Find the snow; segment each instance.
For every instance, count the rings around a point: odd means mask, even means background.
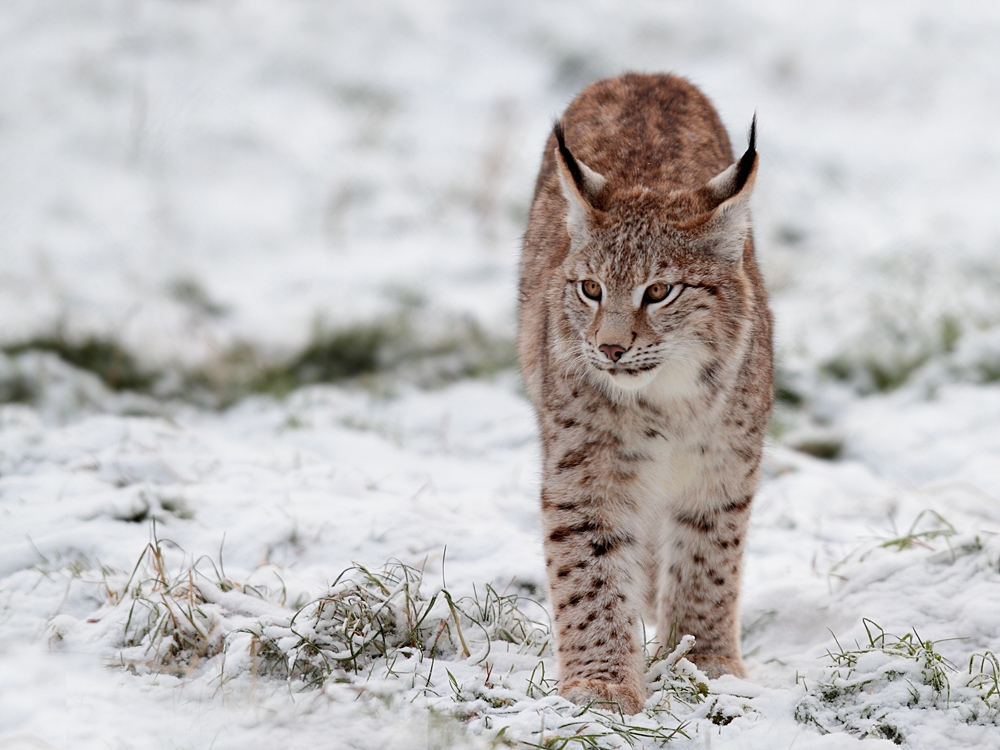
[[[747,679],[706,680],[679,653],[651,667],[648,711],[628,721],[595,707],[581,713],[550,691],[554,667],[543,634],[512,643],[470,617],[488,589],[513,598],[544,634],[546,621],[537,500],[539,461],[533,414],[512,370],[425,390],[403,376],[378,385],[310,385],[282,397],[247,396],[224,410],[108,389],[96,377],[41,351],[0,353],[0,393],[29,381],[34,397],[0,404],[0,748],[491,747],[496,739],[542,744],[578,732],[605,747],[656,743],[684,723],[669,745],[698,748],[879,746],[1000,748],[988,663],[971,655],[1000,652],[1000,228],[996,216],[1000,159],[1000,7],[993,3],[859,2],[580,3],[509,0],[344,3],[111,0],[49,4],[12,0],[0,7],[0,345],[53,335],[112,337],[150,368],[212,367],[236,343],[277,359],[300,350],[316,330],[403,315],[431,327],[469,319],[500,341],[513,337],[517,253],[541,148],[552,120],[586,82],[627,69],[670,70],[689,76],[714,99],[737,147],[756,109],[762,161],[754,207],[758,252],[773,295],[782,377],[803,403],[779,406],[748,542],[742,602]],[[388,562],[420,569],[430,637],[442,648],[394,646],[393,659],[371,657],[358,675],[337,667],[320,687],[305,688],[267,668],[325,658],[298,644],[301,620],[356,579],[339,575],[356,563],[377,574]],[[932,641],[949,688],[938,690],[919,660],[892,649],[896,637]],[[835,461],[794,449],[816,439],[841,447]],[[334,626],[318,620],[312,635],[333,645]],[[171,653],[170,633],[202,640]],[[170,611],[158,630],[136,616]],[[272,662],[258,650],[268,637],[276,644]],[[871,622],[890,635],[872,646]]]

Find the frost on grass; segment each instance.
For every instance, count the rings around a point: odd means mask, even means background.
[[[211,602],[205,591],[214,584],[199,569],[199,560],[172,571],[166,560],[165,549],[170,543],[155,539],[144,550],[131,575],[122,588],[113,588],[106,583],[109,599],[120,611],[127,609],[121,635],[118,663],[132,672],[162,672],[178,674],[192,674],[202,661],[218,655],[223,649],[223,623],[227,614],[223,608]],[[235,585],[218,575],[216,586],[220,591],[231,590]]]
[[[966,670],[961,670],[935,650],[938,642],[922,639],[916,631],[899,636],[887,633],[875,623],[865,619],[867,642],[854,649],[837,648],[828,652],[830,662],[818,680],[804,683],[806,695],[795,707],[795,718],[825,734],[842,730],[860,737],[876,737],[903,744],[909,732],[927,719],[927,712],[945,712],[966,723],[996,724],[1000,718],[1000,664],[992,652],[972,655]]]
[[[656,747],[684,734],[685,720],[703,719],[726,725],[748,709],[730,696],[710,695],[706,677],[684,657],[694,643],[687,635],[671,653],[650,658],[647,682],[651,692],[644,713],[626,717],[615,704],[574,705],[557,695],[551,649],[552,633],[543,609],[535,602],[488,585],[460,597],[445,588],[428,586],[419,569],[394,561],[377,570],[357,564],[342,573],[320,597],[286,607],[286,591],[238,583],[227,576],[221,563],[207,557],[193,558],[155,535],[129,576],[103,582],[109,601],[100,619],[118,626],[113,663],[135,674],[167,674],[183,679],[270,685],[298,693],[319,693],[333,700],[344,696],[392,707],[423,705],[436,716],[444,716],[491,742],[550,748]]]
[[[303,687],[318,686],[331,679],[348,683],[352,677],[372,672],[378,665],[393,673],[396,664],[472,657],[471,648],[486,649],[478,658],[484,661],[495,643],[513,647],[518,654],[540,657],[548,653],[551,638],[548,626],[529,618],[519,607],[519,596],[501,594],[487,584],[483,598],[464,597],[457,600],[444,588],[428,596],[422,590],[422,572],[396,561],[375,572],[359,564],[341,574],[325,595],[299,609],[288,621],[251,630],[257,671],[293,681]]]
[[[683,635],[672,652],[662,652],[647,659],[646,684],[651,696],[647,702],[647,708],[654,714],[659,711],[677,711],[683,713],[688,721],[703,719],[720,726],[727,725],[744,716],[754,716],[758,713],[740,696],[721,693],[713,693],[710,689],[706,675],[685,658],[696,642],[693,635]]]

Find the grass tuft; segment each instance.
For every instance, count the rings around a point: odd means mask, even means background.
[[[970,657],[967,670],[969,675],[967,686],[975,691],[978,698],[982,703],[981,709],[986,716],[993,717],[1000,717],[1000,661],[994,652],[986,651],[987,652],[974,654]]]
[[[129,607],[121,639],[120,663],[132,672],[146,671],[185,674],[193,673],[202,661],[208,660],[220,653],[223,647],[223,634],[217,614],[207,607],[208,602],[195,579],[203,578],[196,560],[173,573],[166,561],[166,550],[172,547],[178,549],[174,543],[157,538],[154,523],[152,540],[144,549],[125,585],[117,589],[107,588],[109,598]]]
[[[862,737],[878,737],[901,745],[907,740],[900,726],[911,726],[929,711],[952,711],[967,723],[996,723],[1000,716],[1000,687],[997,677],[1000,664],[990,651],[970,657],[968,677],[962,678],[956,666],[939,653],[936,642],[922,638],[916,630],[901,636],[889,634],[871,620],[863,619],[868,642],[846,650],[837,641],[837,649],[827,651],[830,662],[819,679],[806,686],[806,695],[796,706],[794,715],[799,722],[810,725],[822,733],[842,731]]]
[[[669,707],[674,700],[690,705],[703,702],[710,694],[706,676],[692,663],[685,658],[695,644],[695,638],[689,634],[678,639],[668,638],[668,642],[677,639],[677,645],[670,651],[647,656],[646,685],[653,692],[658,708]]]
[[[516,645],[518,652],[538,656],[547,652],[551,638],[549,628],[523,614],[517,595],[501,595],[487,585],[485,598],[464,597],[457,600],[444,588],[427,597],[422,589],[422,572],[395,560],[376,572],[358,564],[340,574],[328,593],[296,611],[287,627],[277,625],[251,632],[260,645],[256,655],[261,672],[300,683],[305,687],[319,686],[332,677],[343,678],[370,670],[376,661],[471,657],[469,634],[478,629],[485,653],[478,658],[487,659],[493,641]]]

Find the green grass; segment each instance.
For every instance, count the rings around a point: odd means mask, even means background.
[[[918,513],[905,531],[900,532],[896,525],[895,518],[890,516],[891,529],[853,550],[832,565],[828,574],[832,578],[846,580],[846,574],[850,565],[863,563],[871,557],[880,554],[882,550],[891,550],[898,553],[919,548],[931,551],[937,549],[934,542],[943,541],[947,546],[953,558],[960,552],[964,554],[982,550],[982,544],[978,537],[953,548],[951,539],[959,533],[948,519],[932,509],[925,509]]]
[[[794,710],[795,719],[825,734],[835,731],[844,731],[858,736],[888,739],[897,744],[905,744],[906,737],[900,726],[919,722],[926,711],[951,711],[966,723],[996,723],[1000,718],[1000,664],[992,652],[972,655],[965,675],[938,651],[939,640],[925,639],[915,630],[900,636],[888,633],[872,620],[863,619],[867,642],[846,649],[834,638],[837,648],[827,651],[828,663],[821,676],[810,684],[801,678],[806,694]]]
[[[351,383],[382,390],[397,382],[411,382],[424,387],[438,387],[463,378],[488,377],[517,365],[514,340],[489,333],[471,319],[425,320],[417,310],[407,309],[389,316],[344,327],[317,327],[309,341],[299,350],[279,359],[247,343],[236,344],[198,368],[149,367],[114,338],[89,336],[76,340],[61,333],[32,338],[4,347],[3,352],[12,357],[31,351],[51,352],[70,365],[96,375],[111,391],[127,391],[192,401],[202,406],[225,407],[253,393],[283,397],[296,388],[317,383]],[[33,402],[39,395],[39,385],[22,374],[14,373],[0,380],[0,403]],[[190,285],[182,285],[177,293],[200,299]],[[221,310],[206,308],[206,314],[221,315]],[[210,304],[202,299],[201,308]]]
[[[1000,661],[994,652],[987,652],[973,654],[969,659],[967,672],[969,676],[967,686],[975,691],[978,698],[982,703],[981,710],[987,717],[1000,717]]]
[[[559,727],[559,731],[548,736],[542,736],[539,743],[522,740],[521,745],[546,750],[564,750],[568,748],[581,748],[598,750],[612,746],[621,747],[620,741],[633,748],[638,747],[660,747],[677,738],[688,738],[682,725],[671,727],[648,727],[632,725],[623,720],[606,719],[598,722],[588,721],[568,722]]]
[[[779,356],[776,356],[774,372],[774,398],[776,405],[797,409],[805,405],[805,397],[794,381],[792,374],[784,364],[779,352]]]
[[[947,539],[954,536],[957,532],[953,525],[940,514],[932,510],[923,510],[916,517],[907,531],[880,544],[881,548],[889,548],[900,551],[918,546],[930,548],[929,542],[938,539]],[[934,528],[918,530],[928,518],[935,526]]]
[[[156,375],[140,367],[134,356],[115,340],[106,337],[90,336],[78,340],[70,339],[60,332],[52,335],[33,338],[2,348],[7,355],[14,356],[29,351],[51,352],[69,364],[96,375],[109,389],[147,392],[153,384]],[[15,387],[15,397],[8,396],[5,400],[26,400],[34,389],[23,389],[19,392]],[[6,385],[7,391],[12,386]]]
[[[828,650],[827,654],[834,666],[833,675],[839,679],[843,670],[843,679],[850,681],[842,687],[830,685],[829,689],[835,696],[839,691],[854,692],[871,683],[872,679],[864,678],[851,682],[850,678],[855,674],[859,658],[868,653],[880,652],[914,662],[919,668],[920,682],[933,690],[935,695],[950,694],[949,671],[955,671],[955,667],[935,650],[936,641],[922,639],[916,630],[899,637],[885,632],[877,623],[866,618],[863,621],[868,643],[853,650],[843,649],[837,641],[837,651]],[[890,681],[904,674],[894,670],[886,670],[885,675]]]
[[[301,385],[350,381],[370,382],[379,376],[398,377],[432,387],[468,377],[484,377],[515,366],[516,358],[513,342],[490,335],[473,321],[462,319],[450,321],[442,327],[430,327],[425,331],[417,328],[407,315],[400,315],[341,329],[317,330],[312,339],[303,349],[285,362],[261,367],[244,386],[252,391],[282,395]]]
[[[38,392],[37,385],[30,379],[21,373],[14,373],[6,378],[0,379],[0,404],[9,403],[31,403],[37,398]]]
[[[912,376],[933,360],[940,359],[955,351],[964,329],[963,322],[955,315],[943,313],[928,324],[916,315],[905,314],[906,311],[877,309],[873,311],[863,337],[854,342],[852,347],[822,362],[819,367],[820,373],[851,385],[862,394],[890,392],[909,382]]]
[[[841,438],[834,436],[819,436],[805,438],[790,442],[789,446],[799,451],[820,459],[829,460],[835,460],[841,456],[844,446],[844,442]]]

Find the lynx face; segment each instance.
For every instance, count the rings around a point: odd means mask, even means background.
[[[670,380],[674,394],[695,386],[701,370],[719,348],[721,329],[737,329],[744,312],[741,305],[721,304],[718,290],[734,286],[741,258],[721,257],[717,245],[698,232],[688,232],[677,227],[678,221],[650,225],[649,216],[680,216],[687,205],[672,195],[656,196],[645,190],[640,201],[623,201],[589,220],[582,232],[578,227],[573,250],[564,263],[565,279],[563,302],[574,343],[567,353],[608,391],[641,391],[659,378]],[[634,215],[645,218],[639,227],[630,218]]]

